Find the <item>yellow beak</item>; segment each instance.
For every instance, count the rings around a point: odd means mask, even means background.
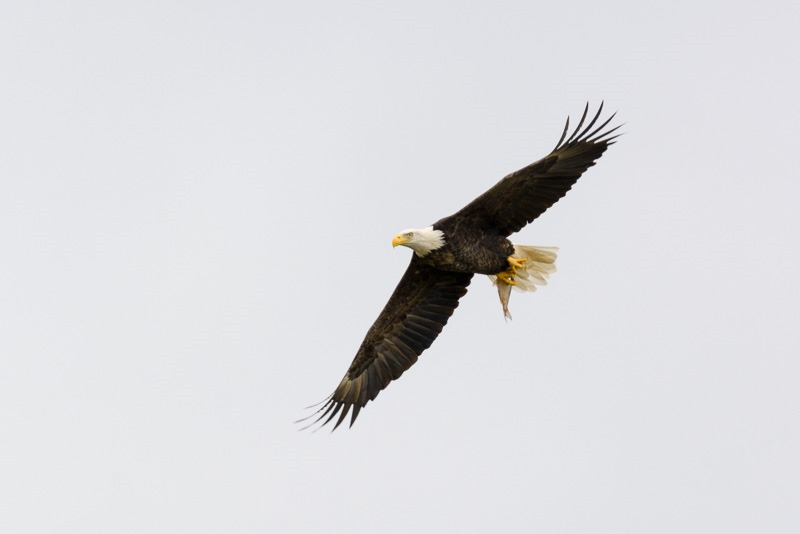
[[[392,246],[394,247],[405,244],[407,242],[407,238],[402,235],[403,234],[398,234],[393,238],[392,242]]]

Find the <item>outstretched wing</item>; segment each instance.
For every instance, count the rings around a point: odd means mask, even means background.
[[[568,118],[561,138],[556,147],[548,156],[506,177],[451,217],[471,221],[506,236],[516,232],[535,219],[566,194],[582,174],[596,162],[618,135],[611,136],[620,126],[603,131],[614,115],[595,128],[603,108],[602,104],[593,119],[584,127],[588,111],[588,103],[580,122],[570,137],[565,141],[569,128]]]
[[[458,305],[459,299],[466,293],[473,274],[442,271],[422,264],[414,254],[408,268],[383,310],[368,332],[346,374],[334,392],[317,413],[321,413],[310,426],[324,419],[323,426],[329,422],[341,411],[334,429],[340,425],[352,408],[350,427],[354,423],[360,410],[392,381],[400,377],[435,340]]]

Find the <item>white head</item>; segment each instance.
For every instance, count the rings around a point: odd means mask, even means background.
[[[418,256],[422,257],[435,250],[445,245],[444,235],[442,231],[434,229],[430,226],[422,229],[410,229],[404,230],[395,236],[392,241],[393,248],[399,245],[407,246],[412,249]]]

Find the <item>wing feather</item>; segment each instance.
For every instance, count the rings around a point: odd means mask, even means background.
[[[613,115],[594,128],[601,116],[603,105],[585,127],[589,109],[587,105],[580,120],[569,138],[569,118],[558,144],[550,154],[538,161],[505,177],[494,186],[449,218],[459,218],[495,231],[504,236],[517,232],[540,215],[566,194],[585,171],[595,163],[619,135],[613,135],[620,126],[606,129]]]
[[[400,377],[436,339],[458,305],[459,299],[466,293],[473,274],[441,271],[423,264],[413,255],[410,265],[381,313],[368,332],[346,374],[332,395],[313,416],[319,414],[310,427],[324,420],[320,426],[328,424],[339,414],[334,430],[344,421],[347,414],[351,413],[351,427],[362,408],[392,382]]]

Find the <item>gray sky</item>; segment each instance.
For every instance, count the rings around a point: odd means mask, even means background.
[[[545,532],[554,533],[797,532],[800,528],[798,265],[798,56],[796,3],[673,2],[657,5],[635,2],[411,2],[371,3],[183,2],[90,3],[4,2],[0,18],[0,532]],[[443,334],[413,368],[366,407],[354,429],[301,434],[291,422],[333,390],[408,263],[410,250],[391,250],[390,239],[400,229],[424,226],[458,209],[507,174],[546,154],[559,138],[564,119],[604,100],[627,132],[559,203],[514,238],[520,243],[560,246],[559,269],[548,286],[531,295],[512,294],[509,324],[488,279],[477,277]]]

